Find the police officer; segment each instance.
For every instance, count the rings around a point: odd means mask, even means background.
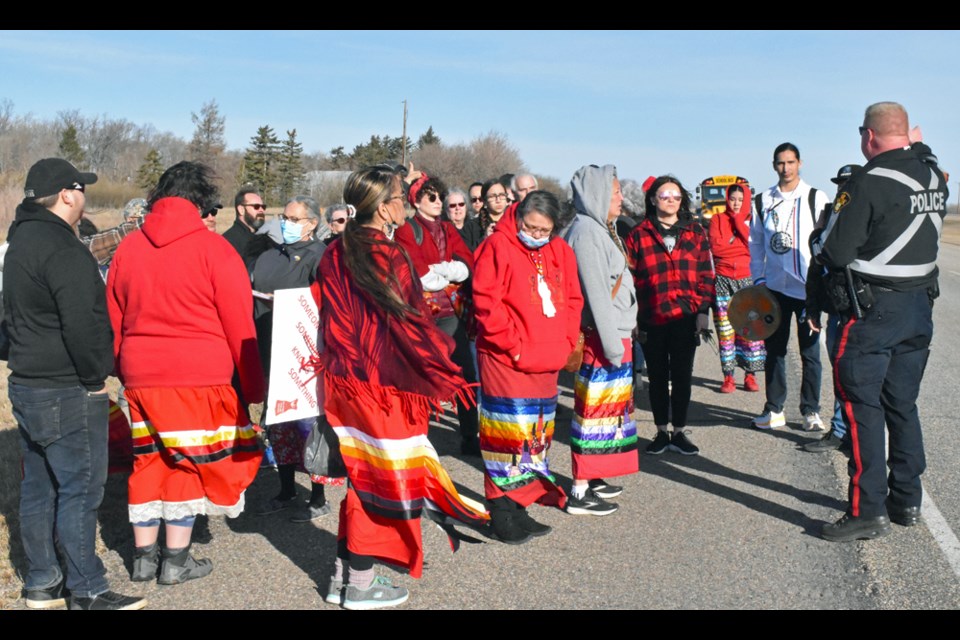
[[[932,336],[932,304],[938,293],[936,258],[948,194],[944,176],[928,148],[919,141],[919,128],[910,132],[906,110],[897,103],[883,102],[868,106],[861,128],[861,150],[869,162],[852,176],[835,200],[836,221],[826,237],[820,258],[834,271],[850,268],[850,305],[841,311],[843,322],[836,358],[837,390],[844,408],[852,444],[848,510],[837,522],[823,526],[822,537],[833,542],[878,538],[890,532],[890,521],[907,527],[919,523],[922,492],[920,477],[926,466],[916,403]],[[884,424],[889,430],[889,462],[885,452]]]

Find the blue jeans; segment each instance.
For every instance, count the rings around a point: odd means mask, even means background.
[[[835,351],[837,343],[840,337],[840,317],[836,314],[831,314],[827,316],[827,323],[825,329],[825,337],[827,350],[832,364],[835,355]],[[831,420],[832,429],[835,436],[842,439],[848,430],[843,419],[842,406],[838,398],[835,390],[834,414]]]
[[[103,498],[107,474],[108,398],[106,393],[92,394],[80,386],[69,388],[33,388],[9,382],[9,394],[14,416],[18,423],[23,459],[23,479],[21,484],[20,517],[21,538],[28,565],[24,585],[27,590],[44,589],[60,583],[62,576],[56,552],[57,542],[65,556],[67,589],[76,597],[92,597],[109,589],[104,566],[95,551],[97,512]]]

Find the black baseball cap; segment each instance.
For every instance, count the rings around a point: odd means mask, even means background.
[[[83,185],[95,184],[98,176],[94,173],[86,173],[78,171],[70,162],[59,158],[47,158],[39,161],[30,168],[27,175],[24,193],[25,198],[40,198],[58,193],[63,189],[70,188],[76,184]]]
[[[851,164],[842,166],[837,174],[836,178],[832,178],[831,182],[838,185],[848,180],[854,172],[862,168],[861,165]]]

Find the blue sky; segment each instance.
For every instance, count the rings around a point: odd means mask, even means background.
[[[243,148],[261,124],[281,132],[295,127],[307,151],[325,151],[342,144],[348,151],[374,134],[401,135],[403,100],[409,100],[408,132],[415,137],[432,125],[444,142],[467,141],[492,130],[505,134],[531,170],[566,182],[582,163],[617,164],[621,177],[643,179],[649,174],[674,173],[691,188],[704,177],[720,173],[738,173],[762,188],[775,182],[770,156],[777,143],[790,140],[801,149],[804,178],[816,187],[833,191],[829,180],[845,162],[863,163],[857,131],[866,105],[883,99],[902,102],[954,179],[960,177],[960,68],[960,38],[956,32],[738,31],[713,32],[480,32],[476,31],[400,32],[83,31],[77,32],[0,31],[0,99],[12,100],[15,112],[52,120],[62,109],[126,119],[189,139],[193,129],[190,115],[212,98],[219,103],[230,148]]]

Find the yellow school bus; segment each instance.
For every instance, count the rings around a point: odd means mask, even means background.
[[[725,200],[727,187],[733,184],[749,186],[749,182],[743,177],[731,175],[717,175],[705,179],[696,187],[700,202],[699,218],[702,223],[707,224],[714,214],[725,212],[726,204]]]

